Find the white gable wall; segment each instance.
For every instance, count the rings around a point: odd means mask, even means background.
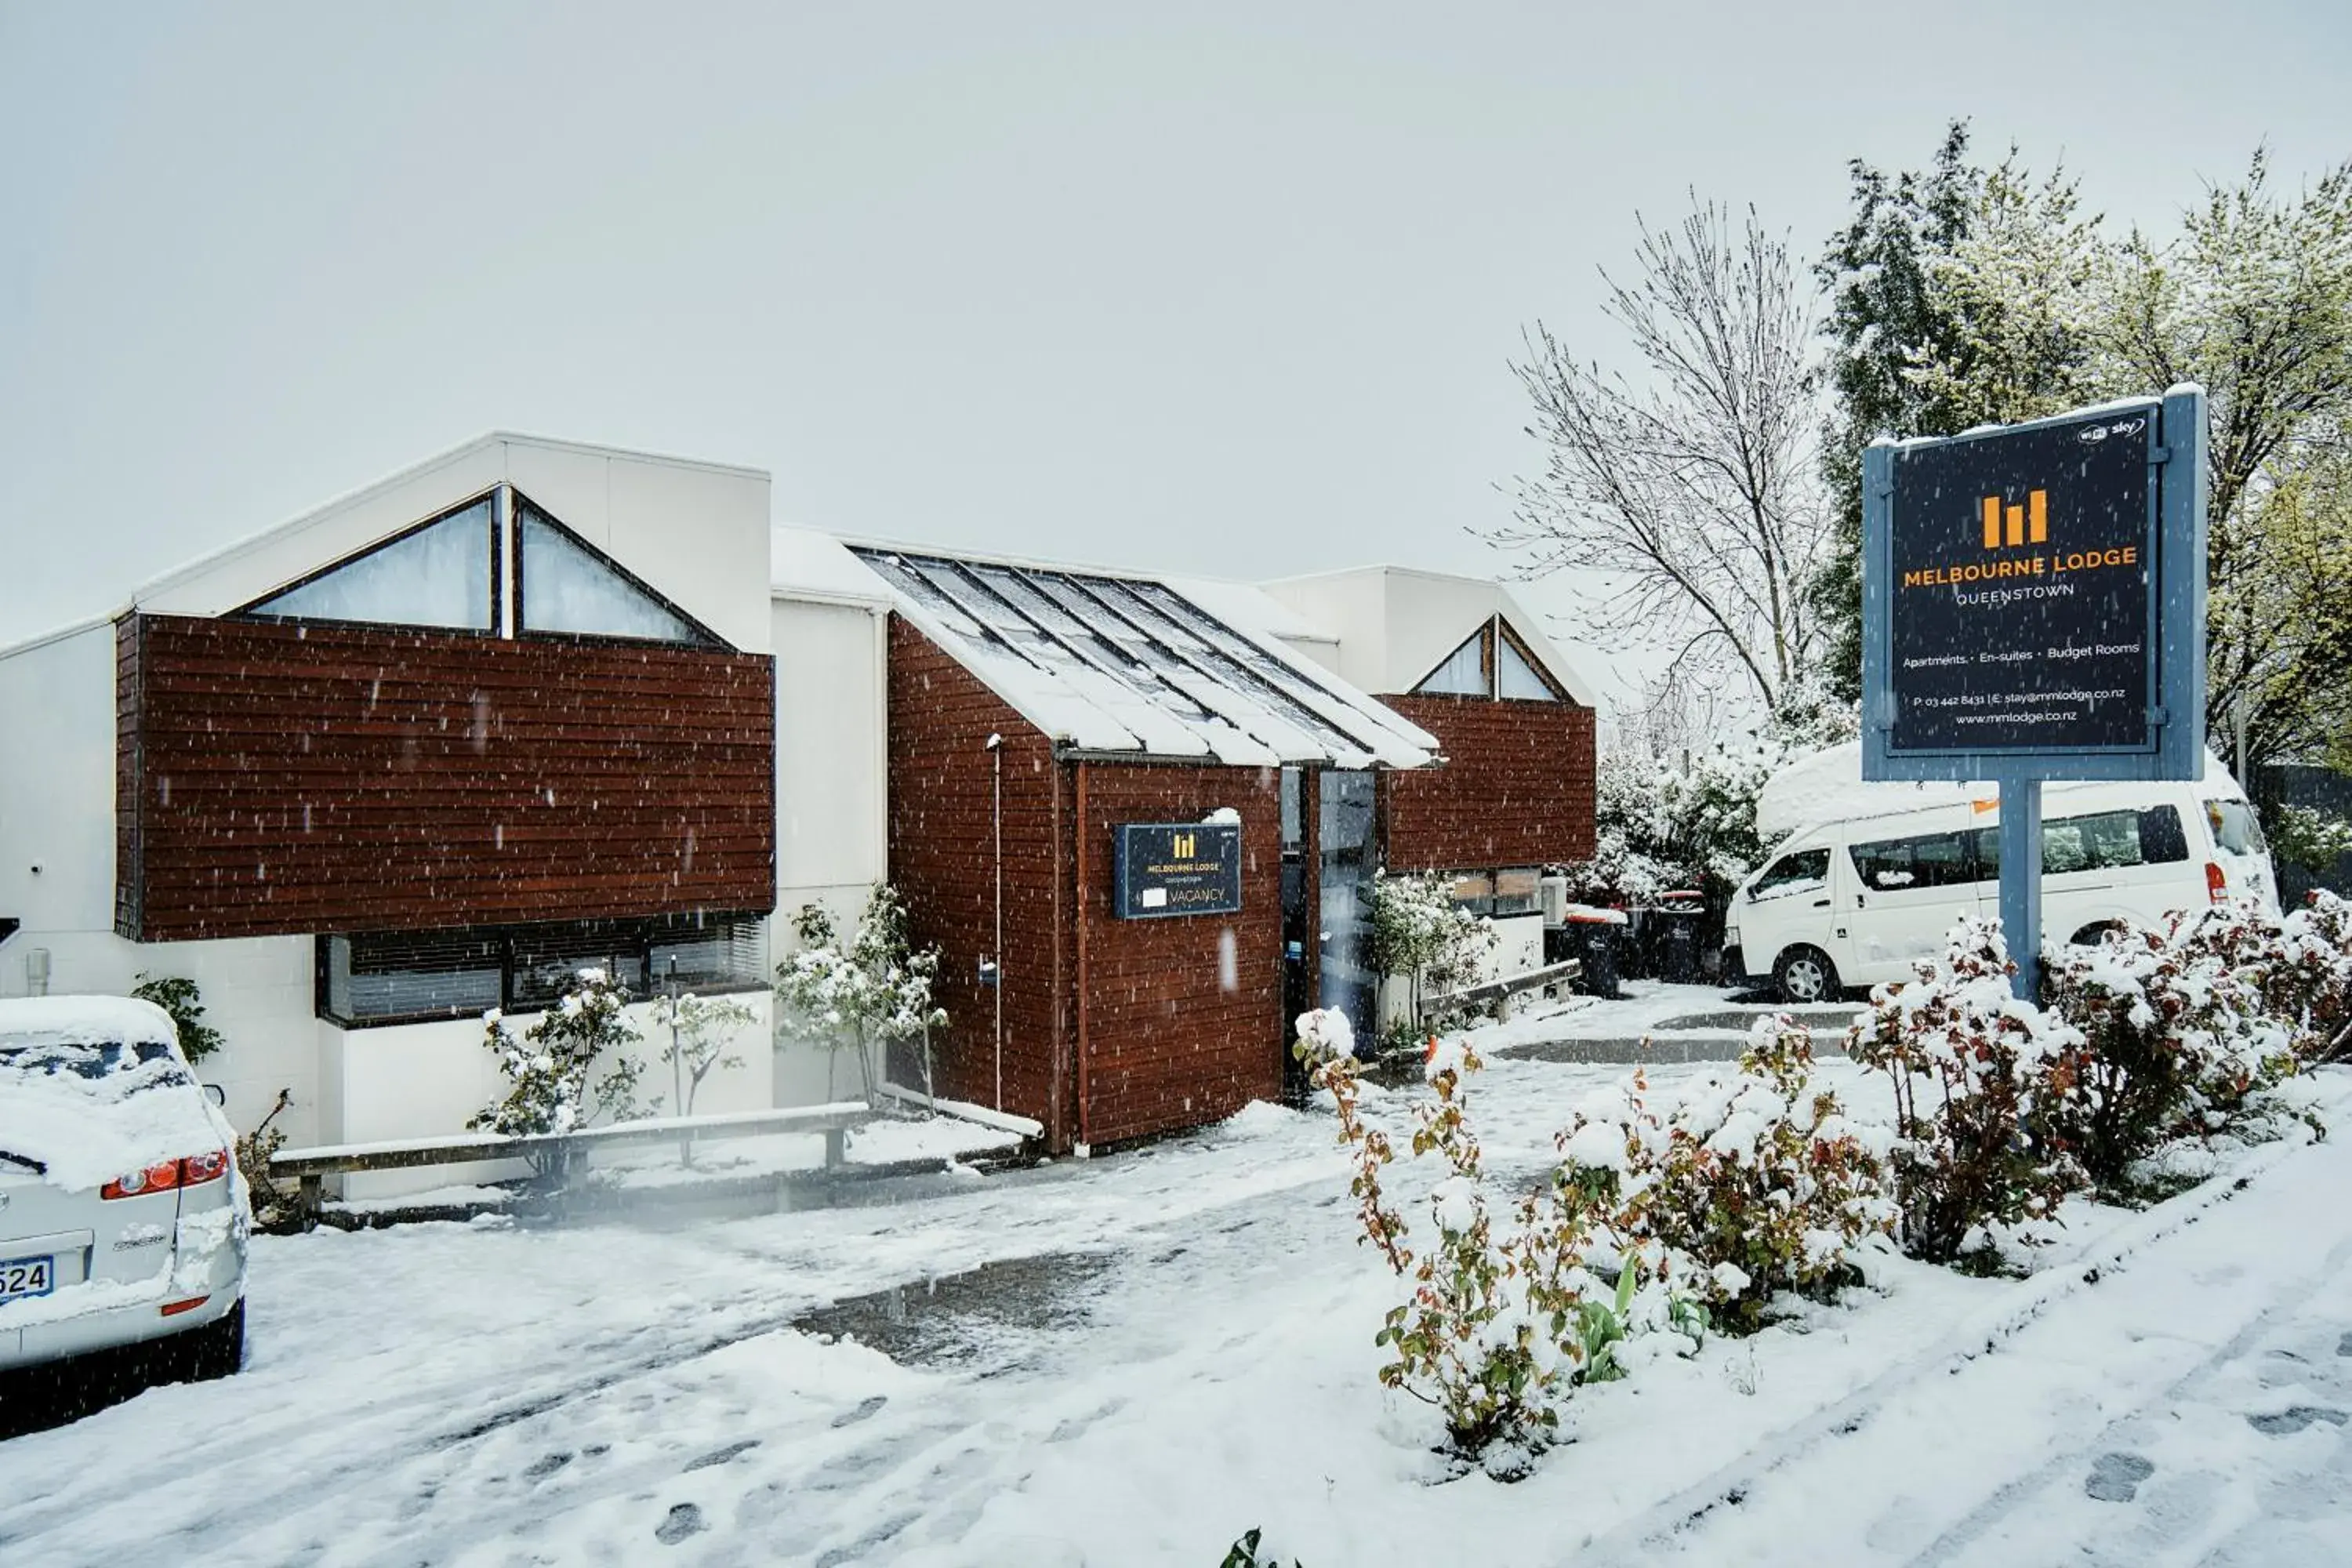
[[[763,472],[501,434],[488,437],[340,500],[261,536],[172,574],[138,594],[139,607],[156,613],[209,616],[232,611],[504,482],[510,482],[549,513],[735,647],[748,652],[769,652],[768,570],[769,479]]]
[[[1329,627],[1339,640],[1339,673],[1351,683],[1376,694],[1407,694],[1492,616],[1499,614],[1577,701],[1594,705],[1593,692],[1529,612],[1501,584],[1484,579],[1390,566],[1371,566],[1263,584],[1265,594]]]

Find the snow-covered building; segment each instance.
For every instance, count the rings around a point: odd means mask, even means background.
[[[1591,853],[1591,698],[1531,617],[1495,584],[1381,567],[1261,586],[951,555],[772,526],[764,472],[502,434],[485,437],[126,592],[117,612],[0,651],[0,994],[124,992],[142,975],[194,979],[227,1046],[204,1068],[244,1127],[292,1090],[281,1126],[295,1143],[393,1141],[456,1131],[502,1091],[480,1016],[543,1009],[583,966],[611,969],[634,994],[740,992],[758,1020],[695,1105],[705,1112],[810,1104],[830,1098],[825,1055],[772,1042],[770,978],[784,914],[820,902],[847,929],[878,881],[900,886],[919,941],[939,943],[949,1027],[936,1052],[940,1092],[1036,1118],[1057,1147],[1116,1142],[1211,1120],[1282,1087],[1291,1017],[1320,1004],[1375,1026],[1365,890],[1379,868],[1439,871],[1511,933],[1497,968],[1532,967],[1540,950],[1536,870]],[[448,1181],[427,1172],[367,1178],[373,1194]]]
[[[1591,853],[1591,700],[1530,618],[1492,583],[1383,569],[1264,587],[971,556],[779,529],[775,548],[776,645],[793,687],[793,647],[856,674],[829,693],[797,696],[819,741],[780,761],[779,865],[784,900],[838,901],[886,876],[906,895],[916,938],[942,949],[941,1000],[952,1020],[937,1050],[940,1092],[1034,1117],[1056,1146],[1110,1142],[1211,1120],[1281,1088],[1290,1017],[1314,1005],[1343,1006],[1367,1029],[1376,1022],[1364,889],[1378,868],[1452,872],[1460,897],[1508,931],[1504,970],[1539,963],[1538,868]],[[796,848],[794,773],[840,766],[864,783],[879,755],[887,824]],[[861,711],[846,694],[880,686],[885,700]]]
[[[228,1047],[205,1067],[239,1126],[253,1126],[286,1088],[293,1103],[279,1123],[295,1142],[353,1142],[454,1131],[499,1092],[480,1015],[542,1006],[579,966],[609,966],[642,995],[673,976],[689,989],[743,988],[765,1017],[766,917],[774,906],[774,693],[764,472],[493,434],[130,591],[119,612],[0,652],[0,994],[126,991],[142,973],[193,978]],[[773,1098],[764,1047],[714,1082],[699,1110],[766,1107]]]

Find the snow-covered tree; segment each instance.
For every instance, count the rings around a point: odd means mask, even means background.
[[[467,1126],[515,1137],[583,1131],[601,1118],[614,1122],[638,1119],[658,1109],[659,1098],[641,1105],[635,1098],[643,1066],[631,1050],[643,1037],[625,1015],[628,993],[602,968],[583,968],[560,999],[518,1039],[496,1008],[484,1015],[485,1042],[510,1086],[506,1095],[468,1120]],[[533,1157],[541,1175],[561,1174],[566,1162],[561,1154]],[[598,1064],[604,1064],[604,1074],[591,1084]]]
[[[2258,152],[2242,181],[2212,187],[2169,241],[2134,232],[2116,258],[2103,373],[2110,392],[2158,390],[2183,380],[2203,384],[2210,397],[2209,626],[2208,732],[2228,735],[2238,704],[2245,705],[2250,754],[2254,760],[2318,755],[2352,734],[2352,162],[2336,167],[2294,199],[2273,191],[2266,157]]]
[[[656,1004],[655,1023],[672,1034],[659,1058],[676,1068],[683,1087],[679,1114],[692,1116],[700,1084],[715,1070],[740,1068],[744,1064],[742,1056],[728,1049],[729,1042],[758,1020],[752,1008],[732,998],[706,998],[688,992],[673,998],[664,997]]]
[[[1495,948],[1497,940],[1491,922],[1462,908],[1454,899],[1450,879],[1437,875],[1382,875],[1371,883],[1370,946],[1373,967],[1384,977],[1408,979],[1412,1017],[1404,1022],[1407,1037],[1415,1039],[1425,990],[1447,993],[1474,982],[1480,961]],[[1459,1018],[1431,1019],[1432,1026],[1443,1028]]]
[[[798,948],[777,966],[775,990],[780,1005],[779,1029],[831,1052],[855,1051],[863,1091],[870,1100],[877,1091],[875,1052],[895,1041],[921,1039],[927,1089],[930,1079],[929,1033],[948,1020],[932,997],[939,956],[936,949],[913,950],[908,934],[903,901],[888,884],[880,884],[870,897],[853,941],[843,943],[829,912],[817,904],[804,905],[794,919]]]
[[[1516,522],[1488,535],[1496,545],[1519,552],[1529,575],[1563,570],[1602,574],[1623,589],[1586,608],[1592,633],[1665,648],[1676,668],[1721,674],[1767,710],[1775,710],[1817,660],[1819,634],[1804,593],[1820,563],[1827,521],[1812,452],[1817,423],[1806,358],[1812,323],[1784,241],[1769,234],[1751,209],[1741,225],[1722,206],[1702,205],[1672,229],[1643,227],[1634,281],[1621,285],[1604,275],[1604,310],[1628,337],[1637,377],[1581,359],[1539,323],[1528,337],[1528,359],[1515,368],[1537,410],[1532,434],[1544,447],[1543,473],[1519,484]]]

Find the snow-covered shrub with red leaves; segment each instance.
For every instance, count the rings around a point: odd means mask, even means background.
[[[2061,1152],[2038,1148],[2030,1134],[2060,1057],[2083,1044],[2080,1033],[2011,994],[2013,969],[1996,922],[1963,916],[1940,958],[1915,961],[1916,980],[1875,987],[1870,1011],[1848,1032],[1847,1054],[1887,1078],[1896,1104],[1896,1137],[1890,1153],[1903,1249],[1927,1261],[1951,1261],[1990,1227],[2044,1217],[2084,1179],[2078,1167]]]
[[[2064,947],[2044,955],[2042,1002],[2076,1037],[2056,1051],[2047,1091],[2037,1103],[2033,1130],[2044,1149],[2076,1159],[2094,1181],[2111,1187],[2168,1139],[2217,1130],[2242,1115],[2251,1098],[2294,1073],[2294,1026],[2273,1014],[2299,991],[2295,951],[2278,919],[2252,903],[2233,903],[2175,917],[2163,932],[2131,927],[2109,932],[2095,945]]]
[[[1649,1109],[1644,1079],[1588,1101],[1559,1143],[1564,1160],[1612,1209],[1613,1229],[1635,1243],[1655,1243],[1662,1269],[1706,1304],[1717,1325],[1742,1329],[1760,1327],[1769,1300],[1784,1290],[1821,1298],[1853,1276],[1852,1254],[1869,1236],[1892,1234],[1897,1215],[1885,1161],[1894,1144],[1891,1129],[1849,1119],[1836,1094],[1816,1085],[1810,1034],[1791,1017],[1782,1015],[1758,1019],[1736,1071],[1705,1076],[1663,1116]]]
[[[1433,1096],[1412,1103],[1412,1155],[1442,1161],[1442,1173],[1423,1201],[1428,1228],[1390,1196],[1382,1175],[1396,1155],[1387,1133],[1365,1122],[1360,1107],[1360,1070],[1344,1019],[1320,1010],[1300,1016],[1295,1052],[1312,1068],[1313,1084],[1331,1095],[1356,1167],[1351,1184],[1365,1237],[1411,1289],[1407,1300],[1390,1310],[1375,1342],[1392,1354],[1379,1374],[1381,1382],[1437,1408],[1454,1454],[1512,1475],[1557,1432],[1563,1402],[1576,1384],[1617,1375],[1626,1363],[1625,1341],[1654,1323],[1697,1329],[1664,1289],[1654,1290],[1636,1258],[1615,1292],[1585,1267],[1599,1220],[1587,1193],[1558,1178],[1513,1200],[1496,1200],[1467,1108],[1466,1082],[1484,1064],[1460,1036],[1434,1047],[1424,1071]]]
[[[2352,902],[2324,889],[2314,889],[2303,907],[2281,917],[2249,900],[2214,907],[2176,923],[2172,939],[2186,949],[2218,958],[2260,990],[2263,1010],[2287,1030],[2294,1054],[2302,1060],[2336,1060],[2352,1048]]]
[[[2338,1061],[2352,1054],[2352,902],[2323,889],[2310,892],[2305,907],[2285,917],[2283,929],[2291,950],[2288,974],[2296,990],[2298,1049],[2307,1059]]]

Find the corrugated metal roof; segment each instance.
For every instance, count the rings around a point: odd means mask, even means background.
[[[891,589],[903,614],[1031,721],[1066,746],[1084,751],[1209,761],[1230,765],[1318,763],[1348,768],[1423,766],[1437,750],[1433,737],[1385,706],[1273,642],[1234,627],[1163,582],[870,546],[850,547]]]

